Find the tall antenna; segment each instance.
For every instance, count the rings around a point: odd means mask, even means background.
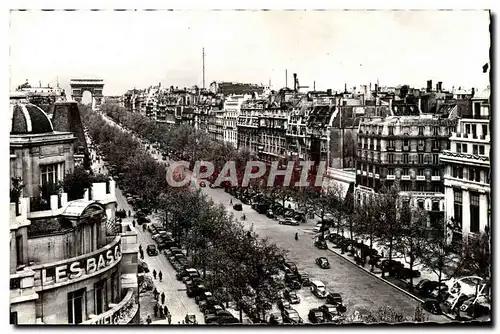
[[[59,84],[58,77],[57,75],[57,88],[59,88]]]
[[[287,68],[285,71],[285,87],[287,88],[288,87],[287,82]]]
[[[205,89],[205,57],[204,48],[202,48],[202,58],[203,64],[202,62],[203,78],[203,89]]]

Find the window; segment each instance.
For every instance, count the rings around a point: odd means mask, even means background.
[[[408,139],[404,139],[403,144],[403,146],[409,146],[409,140]]]
[[[422,154],[418,154],[418,162],[419,164],[423,164],[424,162],[424,155]]]
[[[388,175],[394,175],[394,168],[388,168],[388,173],[387,171]]]
[[[394,163],[394,155],[393,153],[389,153],[388,156],[388,162],[390,163]]]
[[[418,140],[418,146],[420,147],[424,147],[425,143],[424,140]]]
[[[433,135],[435,136],[439,135],[439,127],[433,127]]]
[[[440,176],[441,174],[441,173],[440,169],[433,169],[432,174],[434,176]]]
[[[68,293],[68,324],[80,324],[83,320],[83,316],[85,308],[85,294],[86,288]]]
[[[488,126],[485,124],[483,124],[482,127],[482,132],[483,136],[489,135],[488,134]]]
[[[390,126],[388,127],[389,133],[389,135],[394,135],[394,126]]]
[[[435,201],[433,201],[432,204],[432,211],[440,211],[439,204],[439,202]]]
[[[61,180],[62,175],[64,171],[64,163],[59,164],[41,165],[40,168],[40,183],[43,187],[44,186],[48,184],[54,184]]]
[[[481,107],[481,103],[479,102],[475,102],[474,105],[474,114],[475,116],[479,116],[480,114]]]
[[[418,127],[419,135],[423,136],[421,135],[424,135],[424,127],[420,126]]]
[[[407,154],[402,154],[402,159],[403,163],[407,164],[408,162],[409,164],[409,155]]]
[[[425,170],[423,169],[418,169],[418,176],[425,176]]]
[[[424,200],[418,200],[418,206],[420,209],[424,209]],[[418,191],[424,191],[422,190],[418,189],[420,190]]]
[[[480,182],[480,171],[472,167],[470,167],[468,168],[469,176],[469,180],[472,181]]]
[[[432,186],[432,190],[430,191],[435,192],[443,192],[443,190],[442,190],[440,185],[436,184],[433,184]]]
[[[388,140],[388,148],[394,148],[395,146],[395,141],[393,140]]]
[[[469,145],[465,144],[462,144],[462,151],[463,153],[467,153],[467,146]]]
[[[406,176],[409,175],[409,169],[407,168],[403,168],[403,173],[401,174]]]
[[[18,312],[10,312],[10,324],[13,325],[17,325],[18,323]]]
[[[461,153],[462,144],[457,143],[456,145],[457,153]]]
[[[440,149],[440,142],[437,140],[433,140],[432,145],[433,149]]]
[[[434,154],[432,155],[433,159],[433,164],[435,165],[439,164],[439,154]]]
[[[458,188],[454,188],[454,215],[455,221],[459,223],[461,226],[462,222],[462,190]]]
[[[407,182],[403,182],[405,183],[401,183],[401,190],[404,191],[411,191],[411,184]]]
[[[377,167],[375,167],[375,174],[379,174],[380,173],[380,169],[377,165]]]
[[[16,235],[16,251],[17,261],[17,265],[19,265],[23,264],[24,260],[23,262],[23,239],[22,235],[18,235],[17,237]]]
[[[465,126],[466,132],[466,134],[470,134],[471,133],[470,124],[466,124]]]
[[[470,192],[470,232],[475,233],[479,233],[479,194],[474,192]]]
[[[478,145],[473,145],[473,153],[474,155],[478,155]]]
[[[481,155],[485,155],[485,146],[483,145],[479,145],[479,154]]]

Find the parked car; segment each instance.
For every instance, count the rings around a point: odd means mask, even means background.
[[[387,272],[392,276],[395,272],[396,270],[401,269],[405,266],[400,262],[395,260],[383,260],[380,264],[379,266],[382,271]]]
[[[333,305],[336,307],[343,304],[343,301],[341,295],[338,293],[329,293],[326,297],[326,303],[329,304]]]
[[[297,280],[290,280],[286,282],[286,286],[290,288],[290,289],[297,290],[301,289],[302,286],[300,282],[296,279]]]
[[[187,287],[187,293],[188,297],[195,297],[208,290],[207,289],[203,284],[196,284],[198,285],[194,285]]]
[[[326,298],[328,294],[326,287],[321,281],[312,281],[311,284],[311,292],[316,296],[319,298]]]
[[[206,308],[204,314],[205,318],[208,316],[212,315],[216,315],[218,311],[221,311],[226,309],[221,305],[217,304],[215,305],[211,305]]]
[[[300,303],[300,298],[298,297],[296,292],[289,289],[285,289],[284,292],[284,297],[288,300],[290,304],[296,304]]]
[[[323,224],[321,223],[317,223],[313,229],[313,232],[318,233],[320,232],[323,226]]]
[[[314,242],[314,246],[315,246],[319,249],[328,249],[328,248],[327,244],[325,240],[318,240]]]
[[[289,308],[291,309],[284,309],[282,312],[283,322],[286,323],[296,324],[303,323],[303,321],[301,317],[300,317],[298,313],[295,309]]]
[[[282,311],[287,308],[289,308],[291,307],[290,303],[287,299],[283,298],[280,298],[277,303],[277,305],[278,309]]]
[[[299,272],[298,275],[298,277],[300,281],[303,286],[309,286],[310,284],[310,279],[308,274],[304,272]]]
[[[318,257],[316,260],[316,264],[322,268],[323,269],[329,269],[330,267],[330,265],[328,259],[325,257]]]
[[[235,204],[233,205],[233,209],[236,211],[242,211],[243,209],[242,204],[240,203]]]
[[[266,216],[269,218],[275,218],[275,216],[273,210],[269,209],[268,209],[266,213]]]
[[[442,314],[442,312],[441,308],[439,304],[440,303],[435,300],[431,299],[426,299],[428,300],[424,300],[422,304],[422,308],[433,314],[438,315]]]
[[[188,313],[185,317],[185,324],[197,324],[196,318],[195,314],[191,313]]]
[[[146,251],[149,257],[150,256],[156,256],[158,255],[158,251],[156,245],[150,244],[148,245],[147,246]]]
[[[318,308],[323,314],[325,319],[325,321],[332,322],[339,322],[342,318],[341,314],[339,314],[339,313],[336,306],[330,304],[326,304],[321,306]]]
[[[318,308],[314,308],[310,310],[308,314],[308,318],[311,323],[321,323],[325,322],[325,318],[323,312]]]
[[[396,268],[394,272],[394,276],[397,278],[402,279],[407,279],[413,277],[413,278],[420,277],[421,274],[420,271],[416,270],[411,270],[408,268],[399,268],[401,269]]]
[[[268,323],[272,325],[276,325],[281,324],[283,323],[283,319],[281,314],[279,313],[272,313],[269,318],[269,319]]]
[[[288,261],[284,263],[284,266],[289,268],[292,272],[296,274],[298,271],[297,266],[292,262]]]
[[[441,285],[436,286],[432,292],[430,293],[430,297],[437,299],[439,298],[442,300],[446,299],[448,297],[449,293],[449,288],[445,283],[441,283]]]
[[[183,271],[176,274],[176,279],[178,280],[182,280],[183,277],[200,277],[200,275],[198,271],[194,268],[188,268]]]
[[[205,291],[195,298],[195,302],[198,303],[201,301],[203,301],[210,298],[213,298],[213,296],[211,292],[209,291]]]

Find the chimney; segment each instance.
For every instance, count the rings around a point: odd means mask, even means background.
[[[474,97],[475,93],[475,89],[474,86],[471,90],[471,97]]]
[[[332,96],[332,89],[327,89],[327,94],[328,96]]]
[[[294,83],[294,89],[296,92],[298,88],[297,85],[297,73],[293,73]]]
[[[426,91],[429,92],[433,91],[432,90],[432,80],[427,80],[427,87]]]
[[[347,85],[345,82],[344,92],[347,93]]]
[[[441,92],[442,92],[442,82],[438,82],[438,91]]]
[[[89,189],[85,189],[84,195],[83,196],[83,200],[89,201],[89,196],[90,192]]]

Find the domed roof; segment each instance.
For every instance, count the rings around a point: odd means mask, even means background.
[[[53,127],[51,122],[46,113],[42,109],[35,105],[30,103],[22,103],[18,102],[10,105],[11,117],[11,125],[10,134],[36,134],[49,133],[53,132]]]

